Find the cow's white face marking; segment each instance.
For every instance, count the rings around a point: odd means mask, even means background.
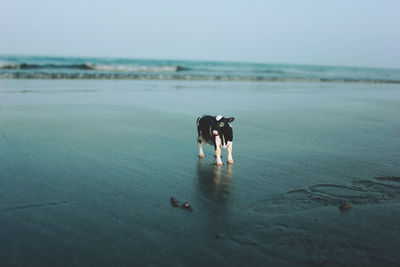
[[[222,115],[218,115],[217,117],[216,115],[216,119],[218,122],[221,118],[222,119],[223,116]]]

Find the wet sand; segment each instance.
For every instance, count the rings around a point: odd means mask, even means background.
[[[148,265],[167,266],[209,265],[216,266],[357,265],[376,265],[395,266],[400,263],[400,256],[397,251],[400,246],[400,141],[400,91],[397,85],[349,83],[285,83],[168,81],[0,80],[0,260],[3,266],[46,265],[69,266],[79,265],[116,266]],[[195,119],[204,113],[234,117],[234,165],[214,166],[212,146],[204,147],[206,158],[201,160],[197,156]],[[172,195],[182,204],[187,201],[193,206],[193,212],[170,205]],[[346,203],[350,208],[342,210],[338,207]],[[227,158],[223,150],[223,162]]]

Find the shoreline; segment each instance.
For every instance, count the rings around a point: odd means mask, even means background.
[[[199,81],[222,82],[268,82],[287,83],[285,82],[294,83],[338,83],[371,84],[400,84],[400,80],[382,80],[370,79],[372,80],[365,79],[361,80],[357,79],[330,79],[324,78],[320,79],[316,78],[274,78],[252,77],[238,77],[216,76],[212,77],[192,76],[189,75],[177,77],[173,75],[150,75],[130,74],[126,75],[122,74],[29,74],[18,73],[14,74],[8,74],[4,75],[0,74],[0,79],[9,80],[129,80],[150,81],[154,80],[167,81]]]

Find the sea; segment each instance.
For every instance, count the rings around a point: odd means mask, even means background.
[[[250,63],[206,61],[138,59],[116,58],[70,57],[18,56],[4,56],[0,57],[0,78],[23,79],[110,79],[155,80],[195,80],[224,81],[281,81],[304,82],[351,82],[400,84],[400,69],[391,69],[356,67],[324,66],[284,64]]]

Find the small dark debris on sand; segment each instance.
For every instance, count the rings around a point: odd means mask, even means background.
[[[353,207],[351,205],[347,204],[343,204],[338,208],[342,211],[345,211],[350,209]]]
[[[190,202],[185,202],[184,205],[183,203],[181,207],[190,211],[192,211],[193,210],[190,204],[188,203]]]
[[[171,203],[173,207],[179,207],[179,204],[176,198],[175,197],[171,197]]]
[[[216,234],[215,237],[217,239],[222,239],[225,237],[221,234]]]
[[[193,209],[189,203],[190,202],[186,202],[180,206],[183,207],[181,208],[191,211],[193,211]],[[173,207],[179,207],[179,205],[178,201],[175,197],[171,197],[170,200]]]

